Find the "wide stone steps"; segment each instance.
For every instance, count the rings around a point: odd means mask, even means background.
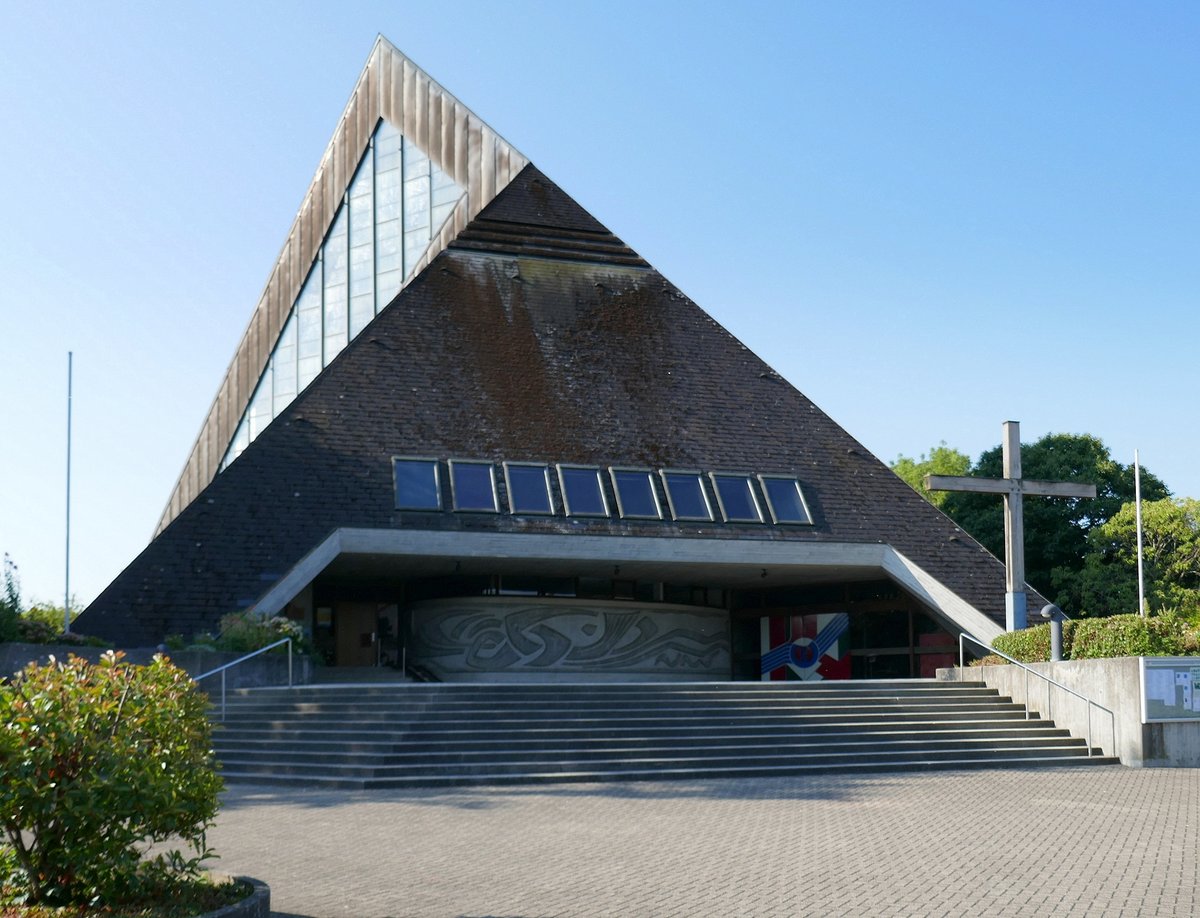
[[[214,736],[226,780],[358,788],[689,777],[696,778],[853,771],[1115,763],[1114,759],[1089,754],[1085,743],[981,685],[907,680],[882,682],[581,685],[492,685],[406,684],[239,690],[230,694],[224,718]]]

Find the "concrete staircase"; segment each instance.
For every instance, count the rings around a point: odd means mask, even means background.
[[[1117,763],[1046,720],[1026,719],[1024,708],[980,684],[907,680],[803,683],[573,684],[569,685],[381,684],[309,686],[291,689],[248,689],[230,693],[226,719],[215,732],[215,748],[227,781],[352,788],[784,775],[788,774]]]

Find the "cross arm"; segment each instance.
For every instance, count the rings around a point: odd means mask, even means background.
[[[1023,480],[1020,484],[1022,492],[1026,494],[1046,496],[1095,498],[1097,493],[1096,485],[1071,482],[1063,482],[1032,480]]]
[[[925,475],[924,482],[926,489],[931,490],[959,491],[985,493],[1007,494],[1013,492],[1013,481],[1005,479],[997,479],[960,476]]]
[[[981,478],[966,476],[925,475],[924,481],[926,489],[934,490],[1005,494],[1019,493],[1041,496],[1095,498],[1096,494],[1096,485],[1067,482]]]

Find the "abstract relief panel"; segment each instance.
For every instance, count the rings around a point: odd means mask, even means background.
[[[412,654],[424,664],[445,675],[478,673],[667,675],[679,678],[729,678],[730,668],[729,617],[724,611],[674,605],[546,599],[463,598],[422,603],[412,606]]]

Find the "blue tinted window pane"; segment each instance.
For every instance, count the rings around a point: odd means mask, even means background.
[[[560,468],[560,474],[566,511],[570,515],[608,516],[607,509],[604,499],[600,481],[600,473],[598,469],[577,468]]]
[[[510,465],[506,467],[510,508],[513,513],[527,513],[550,514],[552,510],[548,486],[548,469],[544,467]]]
[[[713,482],[718,493],[725,520],[730,521],[761,522],[762,517],[752,491],[752,487],[749,476],[713,475]]]
[[[492,464],[451,462],[451,475],[455,510],[464,511],[481,511],[496,512],[497,508]]]
[[[774,519],[777,523],[792,523],[809,524],[811,520],[805,508],[798,481],[790,478],[772,478],[762,477],[761,481]]]
[[[670,473],[664,472],[663,476],[675,519],[712,520],[712,515],[704,494],[700,475],[693,473]]]
[[[612,470],[612,476],[622,517],[649,518],[662,518],[654,492],[651,475],[648,471]]]
[[[395,459],[394,464],[397,509],[441,510],[441,506],[439,493],[437,464],[434,460],[411,459]]]

